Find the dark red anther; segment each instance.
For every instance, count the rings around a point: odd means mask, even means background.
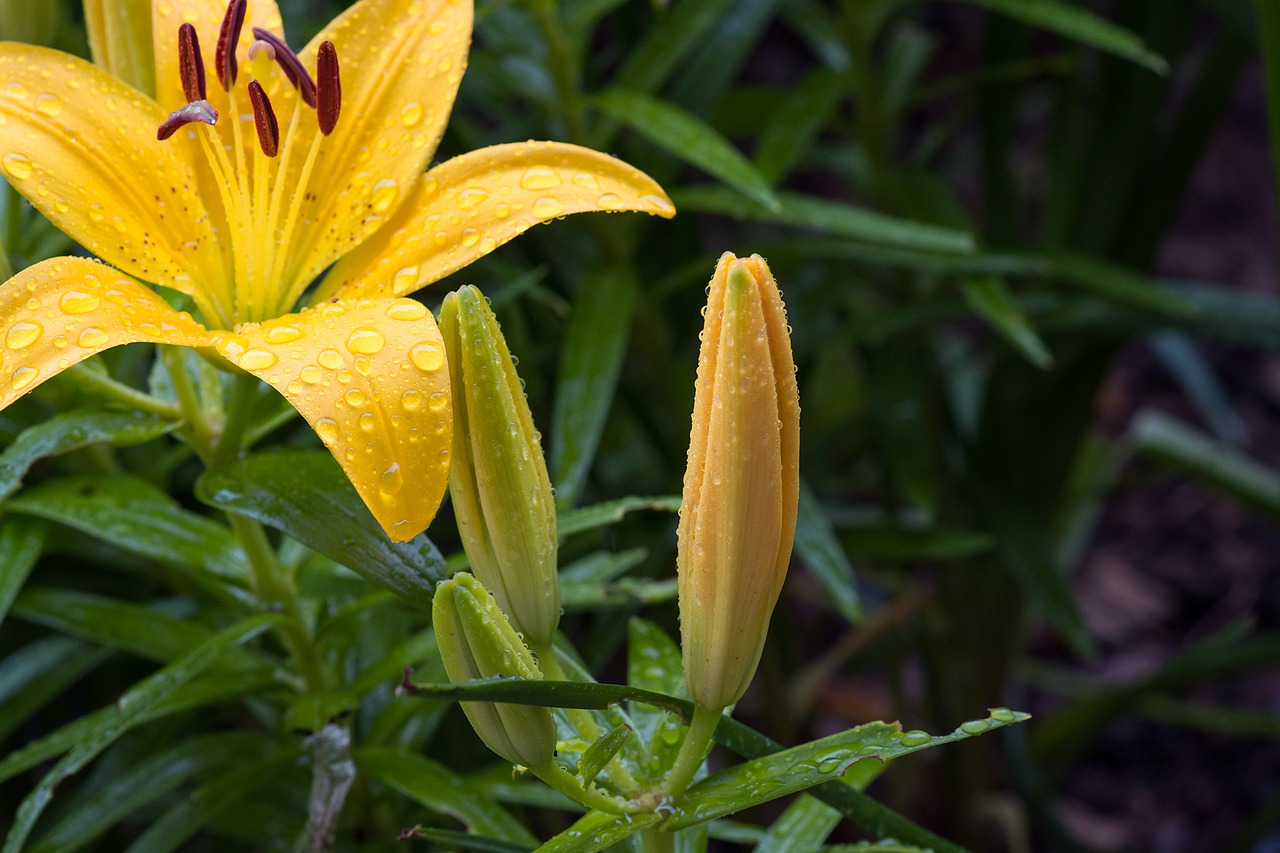
[[[341,104],[341,88],[338,61],[335,46],[329,41],[323,41],[318,48],[316,81],[317,91],[317,115],[320,132],[326,136],[331,134],[335,127],[339,116]]]
[[[158,127],[157,140],[166,140],[182,127],[193,122],[200,122],[215,126],[218,116],[218,112],[207,100],[196,100],[171,113],[168,119]]]
[[[270,45],[275,52],[275,59],[290,82],[299,92],[304,102],[313,109],[316,107],[316,88],[313,80],[298,57],[283,41],[268,30],[256,26],[253,30],[255,38]]]
[[[274,157],[278,154],[279,146],[279,127],[274,111],[266,94],[259,82],[253,79],[248,85],[248,91],[253,110],[254,118],[260,145],[267,157]]]
[[[205,72],[196,29],[191,23],[183,23],[179,31],[179,69],[184,93],[188,103],[207,99],[207,94]]]
[[[239,40],[247,9],[247,0],[231,0],[228,6],[221,25],[215,56],[215,66],[219,80],[225,90],[229,91],[236,78],[238,68],[236,54]]]

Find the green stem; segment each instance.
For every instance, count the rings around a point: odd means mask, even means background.
[[[77,366],[66,373],[81,390],[140,412],[157,415],[169,419],[179,419],[185,414],[176,405],[139,391],[87,366]]]
[[[618,798],[605,794],[593,786],[584,787],[575,776],[556,763],[552,762],[542,768],[531,768],[536,775],[551,787],[587,807],[611,814],[623,814],[634,813],[638,810],[633,804]]]
[[[330,679],[302,610],[295,586],[283,570],[261,524],[254,520],[229,511],[227,518],[249,561],[254,592],[269,610],[281,613],[285,617],[279,628],[280,638],[302,677],[309,693],[319,692],[329,687]]]
[[[677,799],[682,796],[705,757],[724,708],[710,709],[695,704],[693,717],[675,762],[664,786],[663,793],[671,799]]]
[[[236,377],[227,418],[212,458],[211,467],[220,467],[238,456],[243,448],[245,433],[249,426],[251,411],[258,391],[259,379],[247,373]]]
[[[9,259],[18,251],[22,235],[22,225],[23,199],[11,185],[6,184],[4,188],[6,193],[4,250],[6,255],[6,264],[11,270],[12,265]]]
[[[551,680],[566,681],[571,680],[561,665],[551,644],[531,644],[532,650],[538,659],[539,667],[545,676]],[[602,736],[602,731],[589,711],[585,709],[563,709],[580,736],[589,742],[594,742]],[[638,782],[616,755],[605,766],[604,771],[607,777],[623,792],[639,791],[640,786]]]
[[[676,833],[665,831],[657,826],[651,826],[642,830],[640,834],[643,853],[674,853]]]
[[[187,422],[187,436],[192,446],[200,457],[207,462],[212,455],[213,445],[207,422],[185,364],[185,353],[183,348],[172,346],[161,346],[159,355],[163,361],[180,408]]]
[[[565,34],[561,25],[555,0],[540,0],[531,7],[548,49],[548,63],[557,92],[560,115],[570,139],[579,144],[585,144],[586,134],[582,102],[579,91],[580,71],[577,55]]]

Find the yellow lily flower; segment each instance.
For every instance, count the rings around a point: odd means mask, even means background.
[[[317,431],[388,535],[401,542],[420,532],[434,516],[447,481],[452,414],[444,347],[434,319],[422,304],[402,297],[478,259],[534,224],[585,210],[633,210],[669,216],[675,211],[660,187],[643,173],[607,155],[564,143],[522,142],[481,149],[429,168],[465,68],[473,15],[471,0],[361,0],[332,22],[298,55],[287,49],[275,0],[164,0],[151,5],[155,100],[95,65],[54,50],[16,43],[0,44],[0,167],[13,186],[62,230],[107,263],[69,256],[39,263],[0,286],[0,408],[76,362],[111,346],[139,341],[215,349],[222,359],[276,387]],[[98,57],[141,86],[151,79],[138,69],[137,37],[124,58]],[[202,322],[175,310],[141,281],[190,295]],[[89,25],[102,18],[102,1],[93,0]],[[118,0],[119,10],[138,6],[138,0]],[[95,47],[120,41],[94,36]]]

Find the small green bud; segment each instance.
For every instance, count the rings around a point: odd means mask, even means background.
[[[461,573],[437,586],[433,602],[433,621],[437,643],[451,683],[501,676],[539,680],[543,677],[532,655],[484,585],[470,574]],[[538,771],[549,767],[555,754],[556,732],[552,711],[543,707],[487,702],[463,702],[462,707],[476,733],[489,748],[506,760]]]
[[[468,286],[444,298],[440,321],[450,372],[455,418],[450,489],[460,534],[473,571],[491,591],[518,631],[537,649],[548,648],[560,616],[560,594],[557,570],[558,547],[554,501],[541,445],[521,383],[495,316],[480,291]]]

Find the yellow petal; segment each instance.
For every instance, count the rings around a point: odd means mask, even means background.
[[[85,0],[84,8],[91,52],[95,64],[148,96],[155,96],[155,67],[153,48],[150,0]]]
[[[186,145],[157,142],[156,129],[167,116],[156,104],[97,67],[64,53],[33,46],[9,43],[0,45],[0,145],[0,165],[11,184],[59,228],[90,251],[133,276],[190,293],[220,274],[220,259],[210,231]]]
[[[403,542],[425,529],[437,510],[447,482],[452,416],[448,373],[442,339],[430,311],[417,301],[384,299],[335,302],[258,324],[243,324],[217,345],[224,357],[277,388],[308,421],[334,455],[377,520],[392,539]]]
[[[302,221],[321,225],[302,229],[287,282],[298,292],[333,261],[380,228],[405,201],[432,158],[448,118],[465,65],[471,33],[472,2],[460,0],[361,0],[322,31],[300,55],[307,68],[314,68],[319,44],[326,39],[335,44],[341,73],[342,107],[335,131],[322,142],[307,198],[302,200]],[[303,121],[303,128],[314,135],[314,123]]]
[[[157,102],[169,113],[186,103],[178,68],[178,31],[183,23],[192,23],[197,30],[206,71],[208,98],[222,116],[227,116],[228,98],[218,81],[215,66],[216,46],[221,24],[228,5],[227,0],[166,0],[151,4]],[[252,27],[263,27],[282,37],[281,19],[275,0],[249,0],[237,53],[241,75],[247,75],[247,50],[253,40]],[[245,84],[241,80],[238,93],[244,112],[249,112]]]
[[[122,344],[139,341],[194,346],[211,346],[215,337],[183,311],[178,313],[148,288],[101,263],[82,258],[60,257],[37,263],[0,286],[0,407],[6,406],[52,376],[102,350]]]
[[[533,141],[488,147],[451,159],[429,171],[391,224],[335,265],[320,293],[400,295],[412,292],[465,266],[534,225],[572,213],[595,211],[643,211],[670,218],[675,209],[659,185],[644,173],[617,159],[590,149],[563,143]]]

